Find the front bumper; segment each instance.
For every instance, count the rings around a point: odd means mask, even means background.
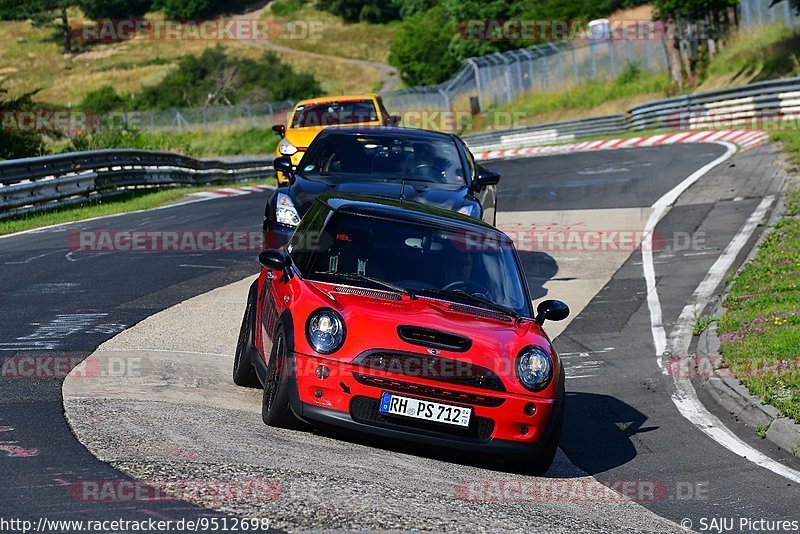
[[[456,386],[423,379],[414,379],[400,375],[376,375],[364,368],[318,357],[295,353],[290,358],[295,377],[290,395],[290,405],[296,416],[312,424],[335,427],[349,431],[386,438],[508,457],[530,457],[537,454],[557,429],[563,407],[563,398],[547,399],[520,396],[503,392]],[[442,403],[468,405],[474,410],[468,429],[402,417],[385,415],[378,412],[379,398],[383,391],[427,399]],[[324,364],[330,371],[330,375],[322,380],[315,375],[316,367]],[[446,400],[454,395],[470,395],[478,404],[462,401]],[[531,417],[523,412],[525,405],[532,402],[536,405],[536,413]],[[423,387],[423,394],[408,393],[408,384],[414,387]]]

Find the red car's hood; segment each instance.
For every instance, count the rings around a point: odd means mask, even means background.
[[[449,309],[452,303],[423,297],[412,300],[405,296],[398,300],[391,300],[392,293],[382,293],[390,298],[378,298],[334,291],[334,284],[307,281],[304,285],[308,292],[317,295],[316,306],[303,306],[303,311],[293,307],[295,320],[303,320],[303,327],[296,323],[296,332],[301,333],[308,315],[320,306],[327,306],[339,312],[343,317],[347,334],[343,347],[327,358],[349,362],[367,350],[386,349],[427,354],[425,347],[407,342],[399,337],[397,327],[401,325],[416,326],[461,335],[472,340],[472,346],[465,352],[442,350],[438,356],[466,362],[493,370],[507,382],[508,373],[513,371],[516,357],[523,348],[529,345],[538,345],[555,356],[549,339],[538,324],[528,319],[518,322],[485,317]],[[296,335],[295,347],[300,353],[315,354],[303,335]],[[309,294],[295,301],[310,304]],[[482,308],[474,308],[479,314]]]

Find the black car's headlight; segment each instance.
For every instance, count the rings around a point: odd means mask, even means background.
[[[344,322],[339,313],[332,309],[328,308],[320,308],[312,313],[307,320],[306,331],[307,338],[312,347],[318,352],[324,354],[331,354],[340,348],[343,343],[346,334]]]
[[[301,219],[290,197],[284,193],[277,193],[275,215],[276,222],[288,226],[297,226]]]
[[[552,377],[553,371],[553,365],[552,360],[548,353],[541,348],[536,346],[530,346],[523,349],[518,356],[516,362],[516,367],[517,377],[526,389],[533,391],[538,391],[545,388],[549,383]]]

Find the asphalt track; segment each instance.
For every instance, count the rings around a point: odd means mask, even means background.
[[[598,479],[620,481],[659,480],[668,490],[668,495],[645,506],[675,522],[689,517],[697,528],[702,518],[797,519],[798,489],[784,479],[731,454],[699,432],[680,416],[669,398],[669,380],[657,371],[649,326],[640,253],[606,265],[609,275],[556,342],[571,371],[567,422],[561,446],[571,462]],[[0,357],[39,355],[83,357],[121,330],[186,299],[240,279],[256,271],[252,254],[223,252],[196,254],[119,252],[111,254],[70,253],[67,235],[77,230],[157,230],[258,229],[265,195],[249,195],[97,220],[0,239],[0,302],[4,313],[0,328]],[[92,519],[104,518],[187,517],[218,513],[178,503],[92,503],[73,499],[67,489],[71,481],[120,477],[109,465],[94,458],[73,436],[64,419],[60,380],[1,377],[0,442],[39,453],[28,457],[0,457],[4,475],[0,489],[0,517]],[[612,210],[643,210],[695,170],[723,153],[720,145],[700,144],[554,156],[492,163],[503,175],[499,197],[502,224],[528,212],[595,211],[599,218],[588,217],[585,224],[599,226]],[[779,183],[774,156],[764,147],[735,157],[700,180],[679,201],[656,229],[667,238],[654,258],[667,331],[713,262],[765,194],[775,192]],[[558,284],[569,282],[569,261],[579,266],[587,261],[560,252],[522,251],[536,300],[546,294],[559,298]],[[752,431],[729,421],[732,429],[754,447],[797,468],[797,462],[765,445]],[[702,245],[679,251],[670,238],[693,233],[704,236]]]

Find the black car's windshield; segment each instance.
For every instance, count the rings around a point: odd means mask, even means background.
[[[414,296],[431,297],[501,311],[506,310],[524,316],[530,316],[529,304],[511,242],[495,231],[479,229],[437,228],[422,224],[336,212],[327,223],[320,236],[311,243],[307,240],[298,240],[296,234],[288,249],[292,256],[308,255],[309,261],[303,275],[307,278],[321,281],[363,286],[386,290],[407,290]],[[303,247],[313,247],[314,251],[310,253]]]
[[[464,186],[466,172],[454,140],[447,138],[426,138],[407,135],[366,132],[362,134],[342,133],[331,133],[317,140],[301,161],[301,171],[306,176],[321,175],[331,177],[345,176],[349,182],[355,179],[368,180],[408,180]]]
[[[292,119],[291,128],[319,127],[370,122],[378,121],[378,115],[374,103],[370,100],[361,100],[359,101],[333,102],[304,106],[298,106]]]

